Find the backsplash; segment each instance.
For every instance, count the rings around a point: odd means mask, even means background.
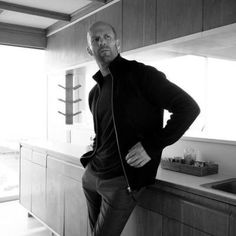
[[[235,176],[236,176],[236,144],[233,144],[233,142],[225,143],[218,141],[204,139],[200,139],[190,138],[184,137],[172,145],[165,148],[162,156],[164,157],[183,156],[183,152],[185,148],[189,147],[193,147],[195,149],[199,150],[201,155],[200,156],[202,161],[212,161],[218,164],[219,164],[219,173],[226,175]]]

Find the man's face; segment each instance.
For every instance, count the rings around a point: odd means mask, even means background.
[[[109,64],[118,54],[118,41],[115,37],[114,33],[109,25],[103,24],[98,24],[91,28],[89,33],[88,34],[88,51],[90,55],[94,56],[97,62],[98,62],[103,65]]]

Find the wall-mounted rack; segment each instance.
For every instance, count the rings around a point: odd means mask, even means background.
[[[65,113],[60,111],[57,112],[65,117],[65,123],[68,124],[73,124],[73,121],[75,116],[80,114],[82,112],[80,111],[74,111],[74,104],[78,103],[83,100],[80,98],[74,99],[73,92],[81,87],[81,84],[78,84],[74,86],[73,81],[74,81],[73,77],[74,75],[70,73],[71,74],[66,74],[65,79],[65,86],[58,84],[58,88],[59,87],[65,90],[65,99],[59,98],[58,97],[58,101],[65,103]]]

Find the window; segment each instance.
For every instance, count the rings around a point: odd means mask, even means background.
[[[13,140],[18,141],[19,139],[36,138],[46,138],[47,118],[46,119],[47,99],[47,87],[45,71],[44,69],[45,57],[43,50],[29,49],[17,47],[5,46],[0,46],[0,54],[1,52],[0,63],[1,67],[0,72],[0,106],[1,110],[0,125],[1,134],[0,135],[0,140]]]
[[[150,65],[165,73],[168,79],[176,84],[187,92],[196,100],[200,107],[201,113],[184,135],[186,136],[215,139],[232,140],[236,140],[236,110],[234,109],[236,101],[236,78],[235,74],[236,62],[232,61],[199,56],[189,55],[181,56],[169,59],[155,61],[151,61],[143,55],[142,59],[136,59]],[[95,68],[90,67],[94,70],[88,68],[87,73],[89,75],[87,81],[90,89],[94,84],[94,82],[91,78],[91,71],[95,72]],[[170,115],[167,111],[165,111],[164,120],[166,122]],[[132,55],[126,55],[127,58],[131,60],[133,59]]]
[[[236,100],[236,91],[235,93],[236,84],[235,80],[236,78],[235,74],[236,62],[234,61],[233,61],[189,55],[150,63],[155,67],[166,74],[168,79],[182,88],[192,96],[198,103],[201,109],[201,113],[194,123],[185,134],[185,136],[199,137],[217,139],[236,140],[236,126],[235,122],[236,118],[236,110],[234,109]],[[166,111],[165,116],[165,120],[168,120],[169,115]]]

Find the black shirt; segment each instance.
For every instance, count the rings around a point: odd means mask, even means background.
[[[114,125],[112,117],[111,100],[112,84],[112,80],[111,75],[108,75],[103,78],[101,85],[101,89],[100,94],[98,100],[97,114],[98,126],[98,133],[96,137],[98,143],[98,147],[95,154],[90,163],[91,168],[93,173],[98,176],[105,179],[123,175],[123,172],[119,155],[115,133]]]

